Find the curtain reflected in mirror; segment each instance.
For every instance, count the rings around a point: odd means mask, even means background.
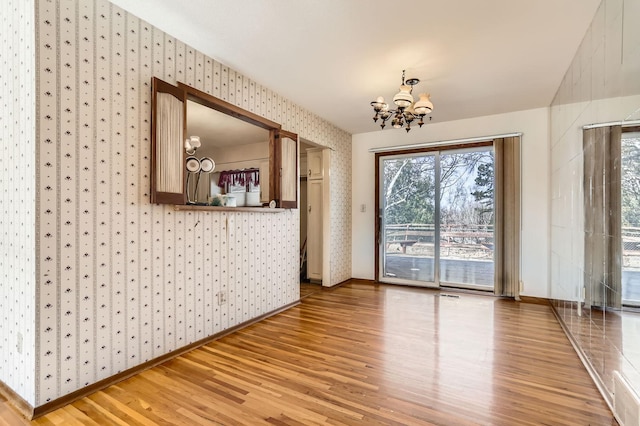
[[[620,215],[620,167],[621,126],[584,129],[583,139],[584,165],[584,210],[585,214],[584,265],[584,299],[585,307],[608,307],[617,308],[621,307],[621,238]]]
[[[640,307],[640,133],[634,128],[624,128],[618,125],[585,129],[583,136],[584,170],[584,215],[585,224],[584,253],[584,307],[611,308],[618,309],[624,306]]]

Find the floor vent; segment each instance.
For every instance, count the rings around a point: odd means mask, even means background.
[[[640,400],[635,392],[624,378],[618,371],[614,371],[613,378],[613,400],[614,414],[621,426],[640,426]]]

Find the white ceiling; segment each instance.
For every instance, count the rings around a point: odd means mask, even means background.
[[[113,0],[111,1],[193,47],[249,77],[351,133],[374,131],[381,129],[371,121],[374,113],[368,103],[382,94],[388,102],[398,90],[402,69],[407,69],[407,77],[418,77],[421,81],[413,93],[429,92],[434,105],[433,123],[540,107],[549,105],[598,7],[601,0],[463,0],[398,2],[373,0]]]

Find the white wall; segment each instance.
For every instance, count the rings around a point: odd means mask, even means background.
[[[35,21],[33,0],[3,0],[0,4],[0,99],[0,379],[31,405],[35,402],[35,311],[36,271],[35,248],[36,241],[35,226],[36,207],[35,126],[35,48],[34,35]]]
[[[353,195],[352,210],[353,219],[352,272],[353,278],[374,279],[374,245],[375,155],[367,151],[371,148],[393,146],[416,143],[433,142],[517,132],[522,132],[522,259],[521,278],[524,282],[524,289],[521,294],[536,297],[549,297],[549,108],[530,110],[427,125],[422,128],[413,128],[408,134],[403,130],[388,129],[353,135],[352,150]],[[363,203],[367,208],[363,214],[360,209]]]

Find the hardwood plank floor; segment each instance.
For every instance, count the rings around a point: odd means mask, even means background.
[[[300,298],[303,299],[308,296],[319,291],[323,291],[322,285],[317,283],[301,282],[300,285]]]
[[[462,293],[441,294],[431,290],[351,282],[338,288],[314,293],[303,300],[302,304],[73,403],[31,423],[41,425],[75,424],[124,425],[311,425],[315,424],[414,425],[609,425],[617,424],[560,328],[548,306]],[[29,424],[5,408],[0,401],[0,424]]]

